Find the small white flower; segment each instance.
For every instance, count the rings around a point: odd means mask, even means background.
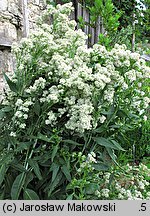
[[[109,197],[109,193],[111,191],[108,189],[103,189],[101,190],[102,196],[103,196],[107,198]]]
[[[139,188],[143,190],[144,190],[145,186],[143,183],[144,182],[139,182]]]
[[[27,124],[23,123],[19,125],[19,128],[23,129],[27,126],[25,125]]]
[[[139,115],[142,115],[145,111],[143,108],[141,111],[140,109]]]
[[[15,137],[16,137],[16,133],[14,132],[12,132],[11,131],[10,136]]]
[[[96,159],[95,159],[91,153],[89,153],[87,159],[89,162],[97,163]]]
[[[21,99],[17,99],[16,103],[14,104],[17,106],[18,106],[22,105],[23,101]]]
[[[95,193],[96,196],[101,197],[101,195],[100,191],[96,190]]]
[[[23,114],[23,118],[26,119],[28,118],[28,115],[27,114]]]
[[[124,199],[124,197],[120,192],[118,195],[118,199],[122,199],[120,200]]]
[[[27,101],[23,104],[25,107],[28,107],[32,105],[33,103],[33,102],[29,100]]]
[[[45,124],[47,125],[51,124],[51,121],[49,120],[45,120]]]
[[[20,118],[23,116],[23,112],[19,111],[18,110],[15,114],[15,117]]]
[[[57,119],[55,113],[52,111],[51,110],[48,114],[48,118],[49,119],[45,120],[45,124],[50,125],[48,124],[52,124],[53,125]]]
[[[145,114],[143,117],[144,121],[147,121],[147,116]]]
[[[101,115],[99,119],[100,123],[105,123],[103,122],[107,119],[106,118],[103,114],[102,117]]]

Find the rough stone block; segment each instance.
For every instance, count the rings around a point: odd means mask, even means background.
[[[8,1],[6,0],[0,0],[0,11],[6,11],[8,6]]]
[[[4,61],[4,56],[2,51],[0,49],[0,74],[1,76],[2,72]]]
[[[0,75],[2,74],[2,70],[5,72],[9,73],[13,72],[14,66],[14,61],[11,53],[9,52],[11,51],[5,50],[4,51],[0,51]]]
[[[15,26],[9,22],[0,22],[0,38],[5,38],[6,42],[8,39],[9,43],[11,40],[12,42],[17,41],[17,31]]]
[[[19,4],[18,0],[9,0],[8,3],[8,11],[13,14],[17,15],[21,13],[20,12]]]

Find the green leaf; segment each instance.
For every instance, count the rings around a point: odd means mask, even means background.
[[[83,144],[80,144],[72,140],[68,140],[70,139],[66,140],[62,140],[62,142],[72,144],[76,146],[83,146]]]
[[[95,129],[93,131],[97,133],[101,133],[107,130],[106,126],[102,125],[102,126]]]
[[[128,113],[124,110],[118,110],[116,115],[122,118],[127,117],[128,117]]]
[[[116,160],[117,156],[114,154],[114,150],[110,148],[106,148],[107,151],[112,160],[119,166],[119,165]]]
[[[8,106],[5,107],[0,110],[3,112],[9,112],[13,110],[12,107]]]
[[[95,8],[100,9],[101,9],[101,8],[103,5],[102,0],[95,0]]]
[[[93,138],[96,142],[98,144],[102,146],[112,148],[113,146],[113,145],[108,139],[101,137],[93,137]]]
[[[113,146],[117,146],[115,147],[119,149],[117,150],[127,151],[123,149],[119,144],[120,143],[118,143],[114,140],[109,140],[115,145]]]
[[[5,153],[2,157],[1,155],[0,166],[6,164],[10,163],[11,162],[13,158],[13,154],[8,152],[6,156]]]
[[[100,189],[99,188],[99,185],[95,183],[90,183],[90,184],[86,186],[86,193],[89,194],[94,194],[96,190]]]
[[[8,106],[5,107],[0,110],[0,119],[1,119],[7,114],[5,113],[9,113],[11,110],[12,112],[12,108]]]
[[[37,179],[42,180],[42,177],[39,166],[36,160],[30,159],[28,161],[30,166],[33,168],[35,175],[39,178]]]
[[[57,145],[53,147],[53,149],[51,157],[51,158],[52,163],[57,153],[59,146]]]
[[[40,110],[41,110],[39,101],[36,101],[34,105],[33,110],[39,117],[40,114]]]
[[[24,184],[24,182],[26,174],[24,173],[22,173],[18,175],[13,183],[11,190],[11,196],[12,200],[18,200],[19,197]]]
[[[27,171],[23,165],[18,163],[11,163],[11,167],[15,169],[16,170],[23,172],[27,172]]]
[[[7,193],[9,193],[10,196],[10,192],[14,181],[14,176],[12,175],[8,172],[8,173],[5,179],[5,193],[9,194]]]
[[[4,77],[11,91],[12,90],[14,92],[18,92],[18,89],[16,83],[12,82],[7,75],[3,72]]]
[[[115,172],[111,173],[109,180],[109,182],[108,186],[109,188],[112,183],[113,182],[115,173],[113,173]]]
[[[0,111],[0,119],[4,119],[3,118],[5,115],[5,111],[4,113],[1,109]]]
[[[62,171],[69,182],[71,182],[71,176],[69,171],[67,167],[68,166],[63,165],[61,168]]]
[[[3,188],[1,191],[0,189],[0,200],[5,200],[5,192]]]
[[[36,194],[36,192],[30,189],[25,189],[24,194],[23,193],[24,200],[39,200],[39,196]]]
[[[21,142],[17,143],[18,147],[16,150],[16,152],[19,152],[23,150],[28,150],[30,146],[34,144],[34,142],[32,141],[30,142]]]
[[[52,163],[52,165],[50,169],[50,171],[54,172],[52,174],[52,183],[54,181],[58,173],[60,166],[58,164],[54,163]]]
[[[5,177],[5,173],[6,173],[8,168],[4,163],[2,166],[1,164],[0,171],[0,185],[1,185]]]
[[[50,190],[49,188],[48,196],[50,197],[51,194],[60,182],[62,178],[63,175],[61,171],[57,174],[57,175],[55,179],[49,186]]]
[[[108,127],[112,128],[116,128],[117,129],[122,127],[119,125],[112,125]]]
[[[47,142],[51,142],[51,138],[48,138],[47,135],[44,135],[40,133],[38,133],[37,139],[42,140]]]
[[[111,149],[121,150],[122,149],[120,145],[115,143],[115,144],[109,140],[105,138],[101,137],[93,137],[93,138],[97,143],[98,144],[107,148],[113,148]]]
[[[115,107],[112,105],[109,109],[108,111],[101,111],[101,114],[106,115],[107,115],[108,119],[110,119],[113,115],[115,111]]]
[[[69,195],[68,195],[66,199],[67,200],[72,200],[73,198],[74,193]]]
[[[109,168],[109,166],[103,163],[99,163],[101,162],[91,165],[93,166],[95,170],[100,171],[107,171]]]
[[[24,184],[24,188],[26,188],[30,182],[34,179],[34,175],[31,171],[27,173]]]
[[[131,113],[130,113],[127,115],[131,118],[139,119],[139,116]]]

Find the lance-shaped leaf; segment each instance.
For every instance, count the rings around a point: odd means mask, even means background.
[[[69,182],[71,181],[71,177],[69,169],[68,170],[67,166],[63,165],[61,168],[62,171]]]
[[[107,148],[111,148],[117,150],[124,150],[117,142],[113,140],[109,140],[105,138],[101,137],[93,137],[93,138],[96,142],[98,144]]]
[[[24,194],[23,193],[24,200],[39,200],[39,196],[36,194],[36,192],[30,189],[25,189]]]
[[[12,82],[7,75],[3,72],[3,74],[8,85],[11,91],[12,90],[14,92],[18,92],[18,88],[16,84],[17,83]]]
[[[11,196],[12,200],[18,200],[19,197],[22,189],[24,185],[24,181],[25,179],[26,173],[22,173],[18,175],[13,183],[11,190]]]
[[[33,168],[35,175],[39,178],[37,179],[42,180],[42,177],[39,166],[37,162],[38,161],[32,160],[34,159],[29,159],[28,161],[30,166]]]

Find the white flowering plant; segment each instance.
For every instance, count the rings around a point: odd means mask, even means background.
[[[148,96],[149,89],[145,88],[145,84],[149,79],[150,71],[138,53],[132,53],[123,45],[116,45],[113,49],[109,51],[103,46],[96,44],[92,48],[88,48],[86,44],[87,36],[83,33],[81,29],[76,30],[76,24],[74,20],[70,20],[69,15],[73,9],[71,3],[63,5],[58,5],[54,7],[50,5],[38,22],[37,29],[32,32],[28,38],[23,38],[19,45],[14,43],[12,50],[16,57],[16,68],[14,73],[10,79],[4,72],[4,75],[9,87],[5,89],[4,95],[0,107],[0,153],[1,157],[0,162],[0,169],[1,175],[0,182],[1,188],[0,192],[1,198],[16,199],[47,199],[51,198],[55,199],[64,198],[63,192],[67,184],[71,181],[74,171],[74,164],[71,163],[71,154],[73,150],[77,152],[81,151],[86,153],[96,151],[99,155],[99,160],[107,168],[112,165],[112,159],[116,164],[116,151],[124,151],[121,145],[123,141],[123,135],[129,130],[136,127],[141,123],[141,118],[147,120],[146,111],[149,105],[150,100]],[[55,193],[63,187],[62,194]],[[51,19],[51,24],[46,24],[45,21],[49,22]]]
[[[76,164],[76,172],[74,175],[74,177],[67,187],[67,199],[87,200],[91,199],[96,200],[141,200],[150,200],[150,191],[149,193],[150,185],[150,170],[147,166],[142,163],[137,166],[128,164],[124,165],[120,168],[117,166],[112,166],[110,170],[105,171],[99,169],[100,165],[96,159],[96,154],[93,152],[89,153],[87,157],[80,152],[78,154],[73,152],[72,160],[76,161],[75,166]]]

